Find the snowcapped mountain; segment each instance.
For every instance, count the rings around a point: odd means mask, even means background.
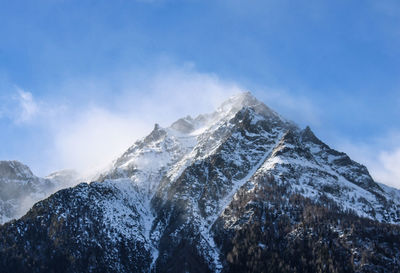
[[[0,161],[0,223],[3,223],[12,219],[20,217],[27,212],[30,207],[36,202],[47,196],[47,192],[52,190],[54,188],[54,184],[49,180],[39,178],[35,176],[27,166],[15,161]]]
[[[52,193],[61,188],[74,183],[77,177],[73,171],[63,171],[55,173],[45,178],[39,178],[33,174],[29,167],[17,161],[0,161],[0,224],[20,217],[26,213],[30,209],[34,203],[47,197]]]
[[[41,269],[71,272],[237,272],[292,272],[296,270],[306,272],[321,270],[329,272],[342,271],[370,272],[380,268],[389,272],[400,268],[400,227],[400,191],[375,182],[371,177],[366,167],[351,160],[346,154],[334,150],[317,138],[309,127],[302,129],[270,109],[247,92],[228,99],[214,112],[193,118],[189,116],[178,120],[165,129],[156,124],[148,136],[136,142],[103,173],[94,182],[59,191],[47,199],[37,203],[24,217],[0,227],[0,263],[11,270],[34,271],[39,265]],[[304,247],[301,253],[293,252],[300,243]],[[277,267],[266,267],[271,262]]]

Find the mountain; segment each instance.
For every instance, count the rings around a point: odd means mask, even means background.
[[[34,203],[47,197],[52,193],[67,185],[72,185],[75,181],[77,177],[76,173],[68,170],[54,173],[45,178],[39,178],[33,174],[29,167],[17,161],[0,161],[0,224],[20,217],[26,213],[30,209]]]
[[[346,154],[332,149],[316,137],[309,127],[302,129],[292,122],[285,119],[246,92],[228,99],[213,113],[179,119],[166,129],[157,124],[148,136],[136,142],[93,182],[58,191],[46,199],[37,203],[23,217],[0,226],[0,267],[7,271],[30,272],[319,272],[395,272],[400,270],[400,191],[375,182],[371,177],[366,167],[350,159]]]
[[[25,165],[17,161],[0,161],[0,223],[3,223],[12,219],[20,217],[27,212],[30,207],[36,202],[48,196],[48,192],[53,190],[55,186],[53,182],[50,180],[40,178],[34,175],[30,169]]]

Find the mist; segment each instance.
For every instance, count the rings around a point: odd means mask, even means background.
[[[31,103],[37,106],[36,114],[37,121],[30,117],[30,122],[39,122],[44,130],[50,137],[46,153],[41,155],[41,163],[38,169],[38,174],[42,176],[58,169],[76,169],[82,177],[90,177],[105,168],[110,164],[137,140],[149,134],[157,122],[164,128],[179,118],[189,115],[195,116],[201,113],[211,112],[225,99],[244,90],[239,84],[220,79],[216,75],[197,72],[191,65],[178,68],[171,67],[138,77],[134,72],[126,72],[121,74],[119,78],[112,83],[94,79],[82,80],[84,79],[69,80],[57,88],[65,93],[72,93],[72,90],[80,90],[91,95],[86,98],[79,97],[68,100],[36,101],[30,93],[32,99]]]

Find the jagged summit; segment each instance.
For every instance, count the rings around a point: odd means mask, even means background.
[[[251,111],[257,115],[262,115],[261,119],[265,118],[269,120],[273,120],[285,123],[293,128],[293,129],[298,127],[294,123],[285,119],[262,102],[258,100],[248,91],[232,96],[222,103],[213,113],[201,114],[195,118],[193,118],[189,115],[179,119],[171,124],[168,128],[184,134],[199,134],[216,124],[218,124],[231,119],[238,113],[242,111]]]
[[[222,103],[217,109],[218,112],[223,112],[238,111],[244,107],[251,107],[255,108],[261,105],[263,105],[263,103],[258,100],[258,99],[254,97],[252,93],[248,91],[246,91],[232,96]]]
[[[220,105],[217,109],[218,112],[223,112],[238,111],[244,107],[254,107],[263,104],[255,98],[251,93],[251,92],[246,91],[233,96],[229,98]]]
[[[171,128],[182,133],[184,133],[188,134],[194,131],[196,127],[195,122],[195,120],[190,116],[186,116],[188,117],[178,119],[178,120],[173,123],[170,127]]]
[[[214,112],[205,114],[201,114],[195,118],[193,118],[189,115],[185,117],[179,119],[171,124],[168,128],[172,129],[185,134],[190,134],[196,131],[202,132],[201,128],[209,127],[212,124],[222,120],[226,120],[230,118],[238,112],[244,108],[249,108],[258,109],[263,108],[263,110],[269,109],[259,101],[249,92],[244,92],[233,96],[229,98],[220,105]]]
[[[283,119],[282,117],[263,103],[253,96],[251,92],[247,91],[246,92],[240,93],[231,97],[223,103],[217,108],[216,112],[223,113],[236,113],[244,108],[249,108],[253,109],[256,113],[261,114],[267,117],[273,116],[277,118]]]

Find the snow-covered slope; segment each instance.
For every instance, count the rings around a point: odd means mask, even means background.
[[[260,207],[273,210],[276,200],[287,207],[293,206],[293,196],[301,196],[302,203],[330,208],[340,215],[350,213],[379,222],[400,224],[400,202],[398,192],[386,186],[374,182],[365,167],[353,161],[345,154],[332,149],[317,138],[308,127],[302,130],[295,124],[281,117],[247,92],[228,99],[213,113],[179,119],[166,129],[156,124],[153,131],[146,137],[136,142],[91,184],[84,184],[58,192],[48,199],[35,205],[31,211],[18,222],[3,227],[16,236],[9,243],[40,240],[30,237],[31,232],[39,232],[47,245],[39,249],[23,250],[29,255],[50,268],[50,264],[46,262],[45,253],[50,249],[62,257],[66,257],[70,270],[109,271],[113,268],[121,272],[137,271],[202,272],[212,271],[216,272],[227,271],[227,250],[233,243],[227,243],[237,231],[252,223],[252,215],[258,215]],[[266,194],[266,181],[270,181],[274,191],[282,193],[276,197]],[[91,253],[99,251],[97,260],[91,260]],[[292,217],[291,225],[299,225],[298,218]],[[291,213],[298,214],[300,210],[287,209]],[[55,231],[47,234],[44,227]]]

